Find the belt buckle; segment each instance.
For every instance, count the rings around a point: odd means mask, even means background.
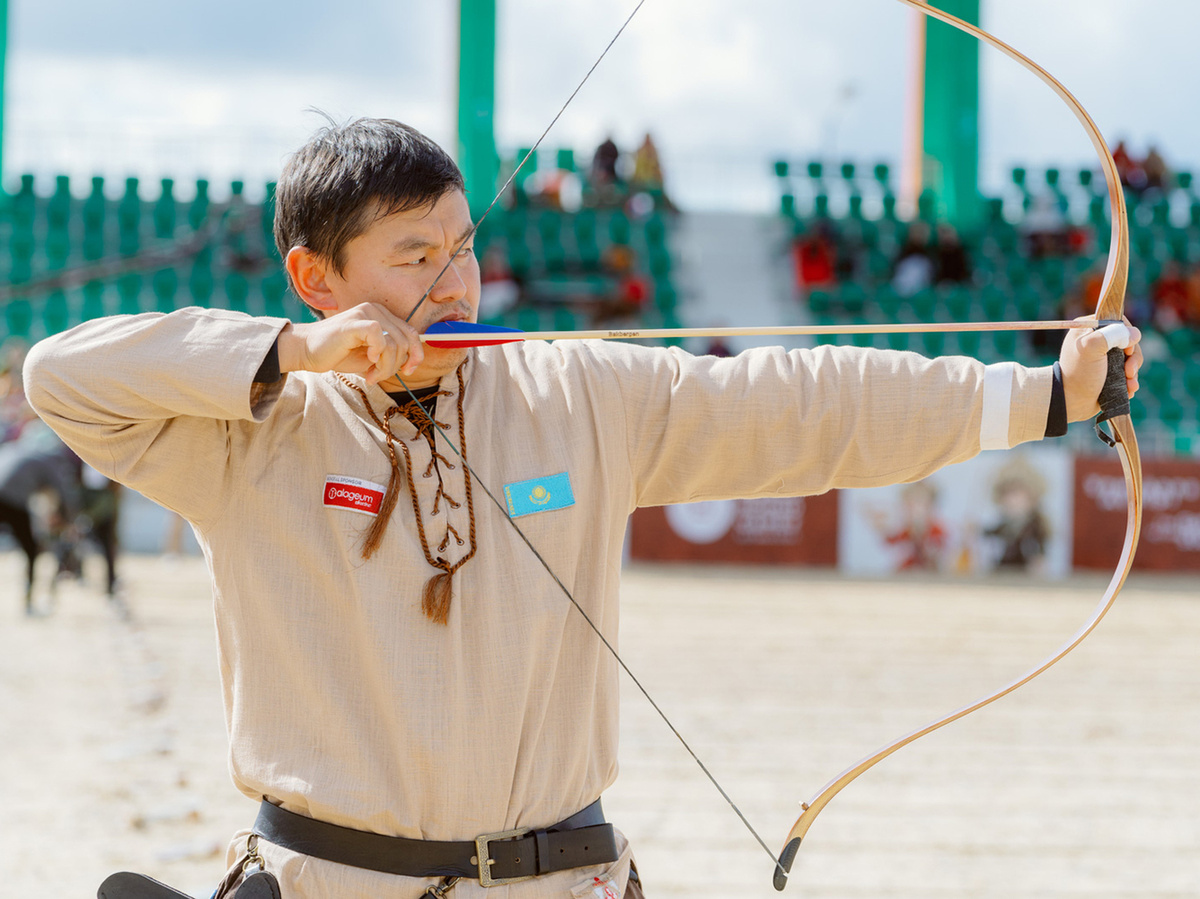
[[[481,886],[486,888],[498,885],[510,884],[530,880],[537,876],[536,874],[510,878],[492,878],[490,867],[495,861],[488,856],[488,843],[497,841],[508,840],[522,837],[532,832],[532,828],[519,828],[512,830],[480,835],[475,840],[477,854],[471,861],[477,866],[479,879]]]

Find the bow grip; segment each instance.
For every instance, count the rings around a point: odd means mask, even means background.
[[[1128,344],[1128,331],[1121,322],[1101,322],[1100,330],[1108,340],[1110,348],[1107,354],[1108,369],[1105,382],[1098,399],[1101,410],[1096,419],[1095,425],[1098,436],[1110,446],[1115,446],[1115,440],[1107,434],[1099,427],[1100,423],[1130,413],[1130,401],[1124,368],[1126,359],[1123,347]]]

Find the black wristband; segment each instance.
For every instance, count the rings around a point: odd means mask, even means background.
[[[1047,418],[1044,437],[1061,437],[1067,433],[1068,425],[1064,388],[1060,363],[1056,361],[1053,366],[1053,377],[1051,397]]]
[[[254,383],[272,384],[278,382],[282,376],[279,359],[278,339],[271,346],[253,378]]]

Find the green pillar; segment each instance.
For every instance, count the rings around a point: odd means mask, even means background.
[[[959,226],[968,226],[976,221],[981,207],[978,185],[979,159],[979,40],[930,17],[924,16],[923,143],[922,183],[936,196],[938,214]],[[937,7],[972,24],[980,24],[980,0],[936,0]]]
[[[496,32],[496,0],[459,0],[459,57],[458,80],[457,159],[465,179],[472,216],[478,217],[491,201],[498,186],[499,161],[496,149],[494,130]]]

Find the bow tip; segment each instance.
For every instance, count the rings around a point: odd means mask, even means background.
[[[787,884],[789,874],[801,844],[801,838],[797,837],[787,843],[778,860],[775,871],[773,881],[774,888],[778,891],[783,891]]]

